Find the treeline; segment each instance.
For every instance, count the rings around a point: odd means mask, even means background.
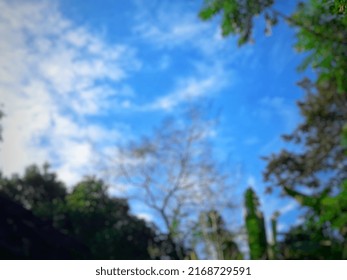
[[[195,259],[208,256],[187,243],[179,243],[166,233],[162,233],[155,225],[131,214],[127,200],[109,195],[107,186],[102,180],[88,176],[68,191],[63,182],[58,180],[55,173],[50,171],[47,164],[40,168],[34,165],[27,168],[23,176],[14,175],[10,178],[0,176],[0,258],[5,259]],[[209,229],[204,236],[196,231],[195,241],[204,239],[205,249],[212,250],[218,259],[241,259],[245,257],[241,252],[236,239],[247,238],[250,259],[344,259],[344,239],[328,225],[311,220],[306,220],[301,225],[293,227],[287,232],[279,236],[277,232],[277,216],[272,217],[272,242],[267,232],[264,219],[256,193],[250,188],[245,191],[245,235],[229,231],[221,214],[213,210],[201,214],[199,219],[204,221],[204,225]]]
[[[10,178],[0,177],[0,197],[1,201],[0,212],[1,225],[0,230],[0,258],[39,259],[49,258],[54,259],[149,259],[167,258],[178,259],[172,242],[165,234],[161,234],[154,226],[131,214],[128,203],[125,199],[111,197],[104,182],[94,177],[89,177],[77,183],[69,193],[64,184],[58,180],[55,173],[50,172],[46,164],[42,169],[34,165],[27,168],[23,176],[14,175]]]

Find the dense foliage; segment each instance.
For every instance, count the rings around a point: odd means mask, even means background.
[[[315,194],[334,192],[347,177],[347,159],[345,154],[346,148],[341,145],[341,136],[343,127],[347,120],[347,95],[341,95],[336,93],[336,86],[330,84],[314,86],[307,80],[303,85],[307,90],[305,100],[298,102],[303,121],[295,130],[293,133],[283,136],[284,140],[290,144],[298,147],[295,151],[288,149],[284,149],[280,153],[272,155],[266,158],[268,164],[263,176],[271,188],[275,186],[282,186],[282,188],[295,189],[303,191],[309,190]]]
[[[18,205],[17,209],[24,208],[27,212],[20,210],[24,213],[30,212],[39,220],[54,227],[56,231],[70,237],[88,248],[88,252],[84,256],[76,255],[77,258],[98,259],[141,259],[164,258],[176,258],[172,252],[173,244],[168,241],[165,235],[157,234],[157,230],[151,225],[131,214],[126,200],[112,197],[108,194],[108,189],[104,182],[93,177],[86,178],[73,187],[72,191],[68,192],[63,183],[57,180],[55,173],[49,172],[47,164],[41,169],[34,165],[27,168],[23,176],[15,175],[10,178],[0,177],[0,193]],[[19,235],[16,243],[20,244],[27,233],[23,232]],[[28,253],[26,257],[35,256],[35,249],[33,246]],[[26,249],[22,247],[14,257],[22,257],[21,252]],[[1,212],[1,217],[5,219],[11,213]],[[7,226],[15,228],[19,225],[15,223]]]
[[[262,212],[258,210],[259,205],[259,201],[257,196],[255,192],[254,192],[252,188],[248,188],[245,193],[245,205],[246,211],[245,224],[247,232],[249,249],[250,253],[250,259],[268,259],[268,246],[265,225],[264,217]]]
[[[290,22],[298,27],[296,48],[300,51],[304,51],[308,53],[307,57],[300,67],[304,69],[308,66],[312,66],[318,73],[318,82],[326,82],[335,84],[337,92],[347,94],[347,82],[346,78],[347,60],[347,1],[343,0],[338,1],[318,0],[311,0],[304,4],[300,4],[292,17]]]
[[[221,27],[223,36],[234,35],[239,35],[238,43],[241,45],[252,40],[252,33],[254,17],[262,13],[264,13],[267,23],[271,25],[276,23],[277,19],[274,14],[268,12],[269,9],[273,4],[275,0],[206,0],[204,6],[200,12],[199,15],[201,19],[206,20],[210,19],[218,14],[222,14],[222,18]]]

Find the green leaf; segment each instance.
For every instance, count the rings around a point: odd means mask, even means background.
[[[200,19],[204,20],[208,20],[212,18],[215,14],[215,12],[211,7],[207,7],[209,8],[206,8],[200,11],[199,15]]]

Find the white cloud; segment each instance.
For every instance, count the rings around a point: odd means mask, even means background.
[[[146,21],[137,26],[136,31],[141,33],[144,38],[152,41],[156,43],[159,47],[168,47],[170,48],[184,45],[185,44],[198,34],[203,32],[205,26],[201,25],[195,24],[190,17],[184,17],[179,20],[177,19],[173,19],[169,17],[162,17],[160,24],[162,25],[153,25]],[[175,24],[171,23],[175,22]]]
[[[202,96],[207,94],[212,91],[214,86],[216,82],[213,77],[208,77],[200,80],[193,78],[188,79],[180,83],[177,89],[173,92],[163,97],[161,97],[152,104],[151,107],[153,109],[157,109],[170,110],[182,102],[187,102],[192,101]]]
[[[54,1],[43,1],[5,0],[0,2],[0,53],[0,103],[4,103],[4,110],[6,117],[2,120],[4,141],[1,145],[0,167],[6,176],[14,172],[22,172],[27,165],[34,163],[52,162],[58,171],[60,177],[69,183],[73,183],[86,172],[95,158],[94,145],[101,145],[107,139],[120,137],[116,132],[85,121],[85,115],[101,115],[109,106],[121,104],[123,97],[129,98],[133,93],[131,88],[117,85],[133,71],[140,69],[141,63],[137,60],[134,50],[127,46],[106,44],[101,38],[82,26],[77,26],[62,15]],[[104,81],[113,83],[114,87],[106,87]]]
[[[198,74],[188,77],[178,79],[175,89],[171,92],[154,100],[151,104],[143,106],[143,110],[164,110],[169,111],[182,104],[186,103],[193,102],[204,97],[210,97],[217,93],[231,83],[231,72],[224,69],[222,64],[217,64],[214,66],[206,67],[203,65],[198,65],[196,66]]]
[[[147,42],[158,48],[167,49],[179,48],[182,47],[187,48],[192,47],[196,50],[205,55],[212,56],[218,56],[224,48],[227,52],[232,53],[230,49],[231,45],[229,39],[222,38],[218,22],[204,22],[197,17],[197,12],[200,7],[194,3],[180,3],[172,1],[167,1],[154,4],[150,8],[148,2],[137,1],[137,5],[136,22],[137,24],[133,30],[136,35],[139,35]]]
[[[196,24],[197,21],[192,13],[182,12],[179,5],[173,5],[169,3],[162,3],[151,8],[144,8],[145,3],[137,2],[138,10],[142,12],[137,14],[137,19],[136,17],[137,24],[134,29],[134,32],[138,33],[144,38],[154,43],[159,47],[172,47],[184,44],[192,39],[196,34],[201,33],[206,26],[202,24]]]
[[[204,22],[198,18],[197,13],[200,7],[197,3],[190,2],[184,4],[173,1],[149,2],[137,1],[136,6],[134,34],[150,46],[163,54],[159,62],[159,69],[164,70],[171,64],[174,65],[175,61],[166,55],[178,52],[178,56],[185,58],[184,75],[177,79],[175,87],[165,95],[159,95],[152,103],[141,106],[140,110],[164,110],[168,111],[173,109],[184,103],[195,101],[205,97],[211,97],[226,87],[226,85],[234,84],[236,79],[235,73],[229,63],[238,59],[238,64],[243,62],[245,57],[249,57],[247,49],[235,52],[236,44],[231,43],[232,38],[222,38],[220,30],[219,23],[214,21]],[[131,104],[127,103],[125,105],[129,106]]]

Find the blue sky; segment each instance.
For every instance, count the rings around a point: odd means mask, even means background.
[[[265,212],[268,217],[276,210],[282,210],[281,229],[294,222],[295,203],[272,196],[263,196],[264,186],[261,175],[266,163],[259,158],[275,152],[285,146],[279,135],[293,130],[300,120],[296,102],[304,93],[295,84],[304,76],[295,71],[303,56],[293,50],[295,39],[293,30],[283,23],[273,28],[271,37],[263,35],[264,24],[261,18],[256,19],[255,42],[238,49],[235,37],[221,38],[217,20],[202,23],[197,16],[203,1],[173,1],[165,0],[127,1],[105,0],[101,1],[85,0],[0,0],[0,99],[6,116],[3,120],[3,142],[1,146],[1,168],[5,175],[23,171],[28,164],[49,161],[61,179],[71,185],[79,180],[83,175],[93,173],[97,156],[107,153],[117,144],[147,133],[163,119],[172,116],[191,103],[209,101],[220,111],[220,122],[213,139],[217,153],[229,156],[230,162],[240,170],[240,180],[237,192],[241,193],[250,184],[260,193]],[[279,1],[278,8],[288,14],[293,7],[284,1]]]

